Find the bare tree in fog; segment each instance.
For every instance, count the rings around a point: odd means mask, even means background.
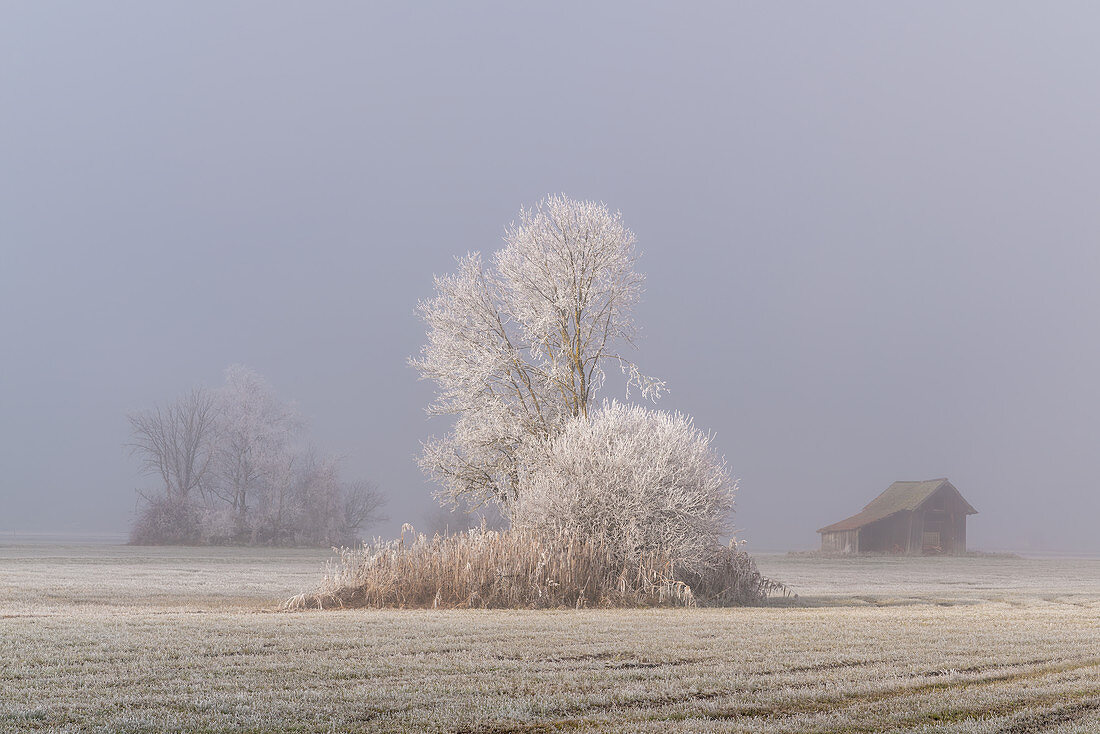
[[[380,519],[384,496],[368,482],[346,482],[340,476],[340,460],[302,442],[303,423],[292,406],[279,398],[262,375],[237,364],[227,369],[225,384],[217,390],[197,389],[168,406],[130,415],[134,438],[130,449],[141,458],[146,471],[163,477],[164,489],[160,494],[145,494],[130,538],[137,543],[257,543],[277,545],[330,545],[355,543],[362,528]]]
[[[197,388],[168,405],[130,414],[128,418],[132,430],[131,453],[141,459],[144,472],[161,477],[165,496],[174,502],[186,503],[195,492],[205,495],[212,461],[219,403],[215,394],[203,388]]]
[[[232,365],[225,372],[225,384],[217,393],[221,408],[218,413],[216,449],[214,453],[213,492],[230,505],[237,534],[246,532],[251,493],[276,484],[280,473],[284,473],[290,444],[304,426],[295,410],[277,397],[267,380],[253,370],[241,365]]]
[[[381,510],[386,498],[374,485],[366,481],[341,481],[339,458],[321,452],[312,446],[286,447],[273,461],[270,472],[255,494],[256,500],[248,515],[251,542],[278,545],[333,545],[354,543],[358,530],[365,526],[382,520]]]
[[[386,501],[386,497],[374,483],[366,480],[355,480],[342,483],[340,495],[343,503],[342,521],[345,527],[352,531],[357,531],[369,524],[383,521],[388,519],[380,513]]]

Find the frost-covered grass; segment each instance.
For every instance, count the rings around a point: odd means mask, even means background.
[[[673,553],[666,551],[635,553],[614,540],[608,542],[588,533],[526,529],[490,530],[483,528],[447,536],[402,533],[400,540],[374,542],[357,550],[343,549],[337,562],[313,592],[292,597],[285,604],[286,610],[357,607],[396,608],[496,608],[525,609],[669,606],[728,606],[760,603],[783,588],[760,575],[751,557],[731,543],[728,547],[697,548],[690,555],[707,564],[695,570],[680,567]]]
[[[314,584],[326,556],[312,551],[0,546],[0,731],[537,731],[952,732],[1100,732],[1100,560],[970,558],[837,560],[779,556],[758,557],[761,572],[791,584],[809,607],[547,611],[468,610],[276,612],[279,601]]]

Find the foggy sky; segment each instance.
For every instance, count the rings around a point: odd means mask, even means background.
[[[518,209],[549,193],[604,200],[636,232],[647,278],[637,362],[672,388],[659,407],[693,413],[699,426],[712,430],[741,483],[736,520],[751,549],[814,548],[817,528],[852,514],[894,480],[948,476],[980,513],[969,522],[971,547],[1100,551],[1097,452],[1100,409],[1100,292],[1100,52],[1095,35],[1100,14],[1087,4],[663,4],[328,4],[7,3],[0,12],[0,531],[125,531],[135,507],[135,488],[155,486],[126,454],[127,412],[171,399],[196,383],[217,384],[226,365],[243,362],[265,375],[281,396],[296,400],[318,444],[347,456],[348,473],[373,479],[391,496],[386,534],[430,508],[430,486],[414,466],[420,440],[448,426],[423,414],[433,391],[405,364],[425,340],[414,306],[466,250],[494,251]]]

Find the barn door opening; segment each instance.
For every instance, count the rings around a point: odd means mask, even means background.
[[[921,553],[935,555],[953,552],[953,534],[949,515],[943,512],[934,510],[926,513],[923,530]]]
[[[943,552],[941,541],[941,533],[937,530],[924,530],[922,540],[922,553],[929,554],[937,554]]]

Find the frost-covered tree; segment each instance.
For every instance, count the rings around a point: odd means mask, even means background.
[[[570,421],[559,435],[544,442],[539,453],[541,460],[528,466],[523,481],[524,490],[511,512],[514,527],[569,532],[586,537],[599,537],[618,550],[625,562],[635,561],[642,553],[658,549],[669,552],[685,571],[700,573],[716,558],[714,551],[723,535],[729,534],[736,484],[732,481],[725,460],[711,447],[711,437],[695,428],[691,418],[684,415],[611,402],[588,416]]]
[[[363,481],[346,482],[341,480],[339,458],[322,453],[312,446],[286,449],[276,462],[270,480],[257,492],[255,505],[250,514],[253,542],[281,545],[351,545],[358,541],[357,533],[363,526],[384,519],[380,511],[386,499],[373,484]]]
[[[316,485],[325,484],[334,485],[338,480],[337,462],[331,457],[321,456],[311,447],[299,449],[287,446],[271,459],[269,475],[262,487],[257,493],[256,504],[251,513],[251,524],[254,541],[279,545],[294,542],[295,529],[300,528],[303,523],[312,491]]]
[[[665,384],[642,374],[623,352],[637,333],[632,311],[642,292],[644,278],[636,269],[635,237],[620,216],[602,204],[551,195],[532,209],[521,210],[518,221],[506,229],[505,246],[486,261],[476,252],[459,259],[456,273],[435,278],[435,296],[418,305],[428,329],[428,342],[412,365],[438,388],[430,413],[457,416],[452,433],[426,443],[420,465],[443,485],[442,497],[476,506],[490,500],[507,506],[518,497],[526,453],[533,445],[556,436],[570,419],[587,417],[594,396],[603,385],[608,364],[616,365],[626,374],[628,388],[637,387],[645,398],[657,398]]]
[[[230,505],[238,535],[247,531],[249,503],[257,492],[273,486],[284,478],[292,443],[304,426],[294,407],[279,399],[266,379],[244,365],[233,365],[225,370],[225,383],[217,392],[218,404],[217,438],[214,456],[215,494]]]

